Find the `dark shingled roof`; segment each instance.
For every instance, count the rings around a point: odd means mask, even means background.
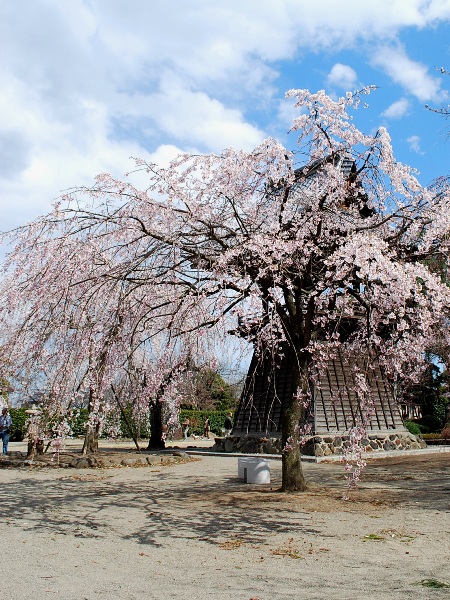
[[[293,351],[286,345],[282,358],[267,355],[262,359],[253,357],[244,389],[236,415],[233,435],[245,435],[249,433],[259,435],[281,435],[282,416],[288,405],[293,392],[292,383],[292,371]],[[360,424],[367,411],[352,389],[355,383],[351,368],[339,353],[337,357],[328,361],[327,369],[318,386],[313,386],[313,405],[308,408],[306,420],[311,425],[311,434],[343,433],[353,426]],[[395,430],[405,431],[397,404],[380,366],[378,363],[369,377],[372,398],[371,407],[372,413],[366,425],[368,430],[377,431]]]

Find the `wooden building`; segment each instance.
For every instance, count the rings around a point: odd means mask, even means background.
[[[318,386],[312,388],[312,402],[307,411],[305,424],[312,435],[343,434],[352,427],[367,421],[366,426],[369,431],[398,432],[406,432],[399,409],[391,388],[378,364],[368,378],[371,390],[370,414],[368,420],[366,416],[367,411],[353,390],[355,383],[351,368],[340,354],[335,358],[329,360],[326,372],[321,378]],[[273,360],[267,356],[261,360],[254,356],[247,375],[246,382],[235,418],[233,435],[253,435],[277,437],[281,436],[281,425],[283,412],[287,407],[293,392],[291,379],[293,354],[287,345],[283,353],[283,358]]]
[[[340,439],[338,445],[352,427],[363,425],[367,431],[366,450],[374,450],[416,447],[416,439],[408,433],[403,424],[401,414],[390,384],[378,363],[368,377],[370,392],[369,412],[367,402],[364,406],[354,391],[355,381],[351,365],[345,362],[341,354],[329,359],[326,371],[311,389],[312,400],[306,412],[305,422],[300,424],[312,439],[326,439],[331,453],[340,453],[341,449],[331,440]],[[263,438],[281,438],[282,416],[288,405],[293,392],[292,378],[294,354],[286,343],[282,358],[268,355],[261,357],[253,356],[235,419],[232,436],[239,438],[251,436]],[[305,176],[303,169],[296,170],[297,180],[293,187],[294,191],[296,186],[304,193],[309,193],[315,178],[322,176],[322,166],[331,159],[349,180],[357,177],[356,165],[352,158],[343,153],[320,160],[309,166]],[[374,209],[360,185],[357,194],[347,201],[358,206],[359,213],[363,218],[372,215]],[[351,327],[350,318],[342,325]],[[345,210],[348,204],[344,204],[341,209]]]

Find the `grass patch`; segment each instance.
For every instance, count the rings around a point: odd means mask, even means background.
[[[425,587],[435,589],[446,588],[450,588],[450,585],[440,581],[434,578],[430,578],[428,579],[424,579],[414,584],[413,585]]]
[[[363,537],[363,541],[385,541],[386,538],[377,534],[369,534]]]

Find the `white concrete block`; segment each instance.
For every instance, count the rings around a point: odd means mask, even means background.
[[[267,459],[251,457],[240,457],[238,460],[238,477],[245,480],[248,483],[259,485],[262,484],[270,483],[270,469],[269,462]]]
[[[248,462],[254,459],[251,457],[238,457],[238,478],[241,479],[246,480],[246,475],[245,470]]]

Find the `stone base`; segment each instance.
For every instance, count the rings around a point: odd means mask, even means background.
[[[216,452],[252,454],[282,454],[281,438],[253,436],[249,435],[244,437],[232,436],[224,438],[215,438],[215,444],[210,451]],[[366,437],[362,441],[362,447],[366,452],[395,451],[408,450],[426,448],[426,443],[420,438],[406,431],[400,432],[368,432]],[[329,434],[322,436],[313,436],[307,439],[302,447],[302,454],[308,456],[315,456],[319,457],[335,455],[342,455],[350,445],[349,435]]]
[[[366,438],[361,439],[361,445],[364,450],[369,453],[384,451],[399,451],[426,448],[426,443],[420,438],[406,431],[393,433],[394,432],[368,432]],[[302,449],[302,454],[319,457],[344,454],[346,449],[350,447],[349,435],[337,435],[315,436],[308,439]]]
[[[252,454],[280,454],[282,449],[281,443],[281,439],[277,438],[273,438],[253,436],[237,437],[239,436],[231,436],[227,437],[216,437],[214,445],[210,451],[217,452]]]

